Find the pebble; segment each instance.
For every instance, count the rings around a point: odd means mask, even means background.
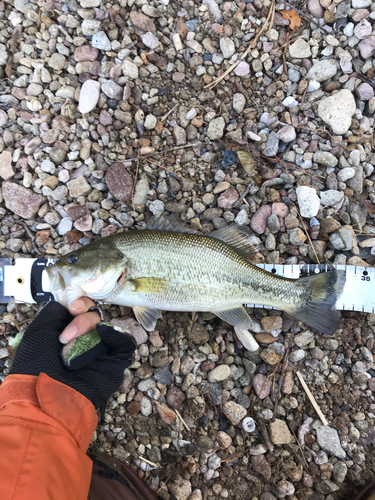
[[[86,195],[91,191],[91,187],[88,183],[85,177],[81,176],[78,177],[67,182],[67,188],[68,186],[70,196],[74,198],[78,198],[78,197]]]
[[[112,195],[120,201],[124,202],[130,200],[133,187],[133,180],[131,176],[120,162],[115,162],[109,167],[105,177],[105,180],[108,188]]]
[[[351,125],[351,118],[355,112],[356,108],[355,101],[352,92],[346,88],[327,98],[322,100],[321,100],[318,106],[318,115],[326,124],[330,126],[332,131],[334,134],[343,135],[348,131]]]
[[[298,203],[301,216],[309,218],[317,216],[320,206],[320,200],[317,194],[315,189],[307,186],[299,186],[296,190]]]
[[[123,93],[123,88],[111,80],[107,80],[101,84],[101,89],[104,94],[110,99],[115,99],[113,100],[119,101],[122,99]]]
[[[340,459],[344,459],[346,457],[346,453],[342,448],[338,434],[336,429],[328,426],[321,426],[316,429],[317,443],[320,447],[322,449],[333,456]]]
[[[246,415],[247,414],[247,410],[242,406],[232,401],[228,401],[223,404],[223,411],[227,417],[232,423],[233,425],[237,425]]]
[[[96,81],[88,79],[84,82],[82,86],[80,91],[78,107],[78,111],[83,114],[91,112],[94,109],[98,102],[100,93],[100,83]]]
[[[233,40],[227,37],[221,37],[220,40],[220,49],[225,59],[230,59],[228,58],[232,57],[235,52],[235,46]]]
[[[281,445],[288,444],[293,442],[293,437],[291,434],[287,425],[284,421],[279,419],[275,419],[275,420],[271,422],[269,427],[270,437],[273,444],[277,445]]]
[[[110,51],[111,49],[111,43],[109,39],[104,31],[99,31],[93,35],[92,38],[92,47],[93,47],[100,50],[106,51]]]
[[[71,231],[73,223],[72,220],[68,217],[63,217],[57,226],[56,229],[59,235],[63,236],[64,235]]]
[[[151,32],[146,32],[142,37],[142,41],[146,47],[147,47],[152,50],[157,49],[160,44],[160,42],[156,36]]]
[[[321,5],[319,0],[307,0],[307,8],[311,15],[316,18],[318,19],[324,17],[324,10],[322,6]]]
[[[267,381],[267,377],[261,374],[256,374],[252,382],[254,390],[259,399],[264,399],[269,396],[271,390],[271,386],[272,384]]]
[[[338,69],[336,64],[334,60],[330,59],[323,59],[323,60],[316,62],[309,70],[306,76],[306,80],[313,80],[319,82],[323,82],[330,79],[334,77]]]
[[[345,194],[341,191],[333,190],[330,190],[326,191],[321,191],[320,194],[321,202],[323,206],[332,206],[339,202],[343,199],[344,195]]]
[[[367,83],[362,83],[357,87],[356,91],[359,97],[362,101],[368,101],[374,97],[374,88],[370,85]]]
[[[210,383],[219,382],[227,379],[230,375],[231,374],[229,366],[224,364],[218,366],[211,371],[208,375],[208,379]]]
[[[233,71],[234,74],[241,77],[248,76],[250,72],[250,68],[249,64],[245,61],[241,61],[235,68]]]
[[[268,136],[267,139],[264,151],[263,152],[264,155],[269,157],[273,157],[277,155],[278,150],[279,146],[279,139],[277,135],[273,130]]]
[[[45,201],[45,197],[34,193],[30,190],[23,187],[15,183],[9,182],[3,182],[2,187],[2,193],[5,203],[6,208],[15,214],[25,219],[31,219],[36,216],[40,206]]]
[[[0,109],[0,127],[4,127],[7,123],[8,121],[8,116],[6,112],[4,110]]]
[[[252,217],[250,222],[250,226],[252,230],[256,233],[260,235],[264,233],[266,229],[267,221],[270,216],[272,212],[271,206],[267,205],[263,205],[258,209]]]
[[[192,493],[192,488],[191,483],[188,479],[183,479],[182,477],[177,475],[177,476],[172,483],[170,483],[169,489],[174,496],[176,500],[188,500],[190,497]]]
[[[346,251],[351,250],[353,246],[353,242],[351,233],[347,228],[341,227],[331,234],[329,238],[331,245],[337,250],[341,250]]]
[[[290,125],[287,125],[283,127],[277,132],[277,138],[285,143],[288,143],[296,139],[296,132],[294,127]]]
[[[14,176],[14,172],[12,166],[12,156],[10,152],[8,151],[3,151],[0,155],[0,175],[4,180],[8,180]]]
[[[118,319],[116,318],[111,320],[111,324],[119,328],[123,331],[130,334],[135,338],[137,345],[141,345],[148,341],[148,334],[140,324],[133,318],[123,319]]]
[[[207,136],[212,140],[216,140],[222,138],[223,134],[224,134],[225,122],[223,118],[224,117],[219,117],[210,121],[207,131]]]
[[[58,53],[54,53],[49,60],[48,65],[53,69],[57,71],[59,71],[63,69],[65,65],[66,61],[66,59],[63,55]]]
[[[304,40],[301,38],[289,46],[289,53],[292,58],[301,58],[299,59],[307,58],[311,57],[311,51],[309,43]]]
[[[243,110],[246,104],[246,99],[244,95],[240,93],[235,93],[233,97],[233,108],[237,113],[241,113]]]
[[[152,413],[152,404],[149,398],[145,396],[143,396],[140,402],[141,407],[140,410],[143,416],[150,416]]]

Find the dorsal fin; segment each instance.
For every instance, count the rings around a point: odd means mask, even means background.
[[[213,237],[222,241],[233,248],[237,251],[247,260],[253,258],[257,251],[254,246],[249,243],[248,238],[251,235],[248,229],[242,226],[236,224],[229,227],[225,227],[214,231],[209,234],[210,237]]]
[[[176,218],[173,214],[166,217],[160,216],[156,216],[151,219],[147,224],[146,229],[164,231],[176,232],[192,234],[201,234],[192,228],[184,222],[180,220],[176,219]]]

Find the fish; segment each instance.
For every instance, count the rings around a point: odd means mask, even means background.
[[[57,301],[65,306],[82,295],[103,303],[131,307],[138,322],[148,331],[153,331],[162,311],[210,312],[231,325],[244,330],[250,329],[251,320],[243,304],[253,303],[281,309],[306,325],[328,335],[332,335],[338,327],[339,318],[335,305],[342,292],[346,278],[345,271],[335,270],[297,279],[290,279],[267,272],[251,262],[256,249],[249,243],[249,234],[243,226],[233,225],[205,234],[199,233],[177,218],[153,218],[145,230],[128,230],[100,239],[63,256],[53,265],[46,267],[50,283],[50,290]]]

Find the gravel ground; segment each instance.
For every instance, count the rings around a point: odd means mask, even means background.
[[[97,239],[123,230],[144,228],[151,216],[172,213],[205,234],[234,222],[251,227],[259,261],[291,264],[317,262],[370,266],[375,263],[374,112],[375,4],[368,0],[307,0],[307,4],[276,2],[272,27],[263,27],[274,4],[267,0],[247,0],[238,13],[241,2],[215,0],[122,0],[101,4],[100,0],[40,1],[0,1],[0,175],[2,179],[0,242],[0,257],[57,257]],[[321,500],[346,499],[375,474],[375,413],[375,314],[345,313],[334,338],[323,337],[279,311],[249,310],[253,320],[252,331],[260,346],[255,353],[244,348],[232,328],[211,314],[165,313],[155,332],[146,333],[135,321],[128,307],[109,307],[113,322],[134,334],[138,343],[136,358],[121,387],[108,404],[105,423],[98,428],[91,445],[131,464],[164,499],[193,500],[221,498],[273,500],[280,498]],[[8,347],[21,324],[35,315],[36,306],[10,304],[1,308],[0,335],[0,370],[3,378],[9,371]],[[295,372],[303,376],[330,425],[323,427]],[[163,421],[152,398],[181,414],[173,424]],[[205,87],[224,75],[234,63],[239,63],[215,86]],[[142,457],[158,466],[149,472]],[[291,9],[292,16],[279,13]]]

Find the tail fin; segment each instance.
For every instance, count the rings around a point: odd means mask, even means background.
[[[318,275],[302,278],[296,281],[296,286],[305,288],[306,292],[304,295],[306,298],[305,302],[295,310],[291,312],[292,316],[309,326],[320,331],[325,334],[331,335],[334,334],[338,326],[339,319],[335,305],[337,300],[341,294],[346,280],[346,272],[334,270],[333,271],[322,273]]]

